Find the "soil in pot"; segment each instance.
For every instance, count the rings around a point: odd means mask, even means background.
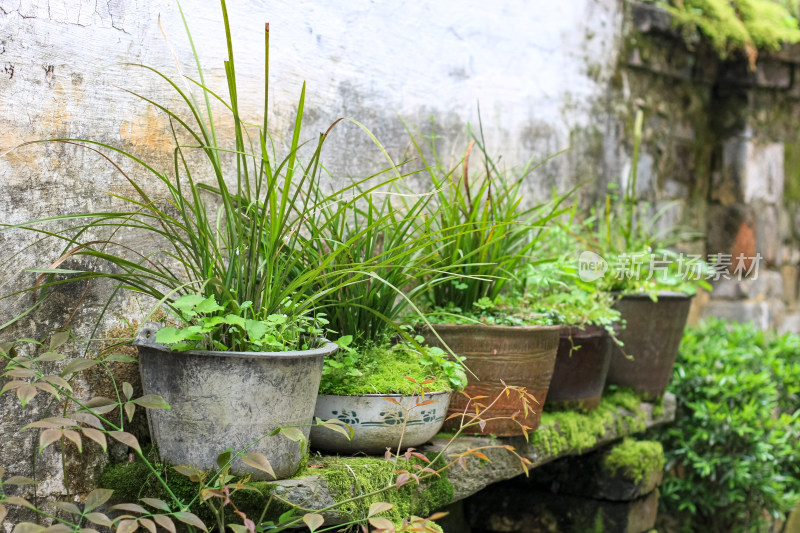
[[[137,337],[144,394],[158,394],[172,406],[169,410],[147,410],[152,438],[163,461],[177,465],[191,465],[203,470],[217,470],[216,457],[227,448],[241,449],[256,441],[279,426],[299,426],[308,438],[308,427],[312,422],[324,357],[335,353],[338,347],[330,342],[317,349],[294,352],[223,352],[201,351],[173,352],[153,341],[159,325],[151,324],[144,327]],[[247,451],[262,453],[267,457],[279,479],[289,477],[295,473],[305,452],[298,443],[279,435],[263,437]],[[268,479],[266,474],[235,461],[232,472],[252,474],[255,479]]]
[[[640,393],[645,400],[656,400],[662,397],[672,376],[673,369],[691,305],[691,297],[681,293],[661,292],[655,302],[646,294],[624,295],[615,304],[627,326],[617,334],[618,339],[623,343],[623,347],[613,346],[611,360],[606,384],[631,388]]]
[[[613,341],[604,328],[596,326],[573,327],[567,326],[561,328],[559,345],[554,370],[547,398],[547,410],[576,409],[586,411],[594,410],[599,406],[609,367]]]
[[[498,436],[517,436],[523,434],[520,423],[534,430],[538,427],[553,371],[559,339],[560,326],[520,326],[436,324],[432,326],[441,338],[457,355],[466,357],[465,363],[474,375],[468,375],[468,384],[465,391],[469,397],[486,396],[481,402],[487,404],[495,399],[503,389],[502,380],[508,385],[524,387],[538,402],[526,417],[521,404],[514,394],[501,397],[485,418],[502,417],[487,422],[482,431],[477,425],[464,432],[472,434],[492,434]],[[463,413],[468,401],[464,394],[455,394],[450,404],[448,414]],[[430,331],[422,331],[427,344],[443,347],[440,340]],[[460,416],[445,422],[445,430],[457,429],[460,424]],[[515,415],[518,423],[510,418]]]
[[[387,448],[394,450],[420,446],[430,440],[439,432],[445,419],[452,391],[429,392],[424,395],[378,394],[348,395],[322,394],[318,397],[314,416],[324,420],[337,419],[353,427],[353,437],[349,440],[340,433],[318,426],[312,427],[310,433],[311,445],[313,449],[335,453],[352,453],[383,454]]]

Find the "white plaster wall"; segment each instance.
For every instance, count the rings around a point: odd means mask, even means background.
[[[271,22],[271,111],[274,131],[287,131],[303,81],[307,81],[307,138],[313,137],[341,115],[351,116],[369,126],[397,159],[408,145],[397,115],[416,125],[435,115],[447,143],[463,150],[465,125],[477,119],[476,104],[480,102],[489,150],[513,162],[546,156],[569,146],[571,132],[592,127],[604,131],[603,99],[614,68],[622,18],[620,0],[514,0],[492,3],[471,0],[411,1],[231,0],[229,4],[242,103],[247,118],[258,119],[263,98],[263,24]],[[140,61],[176,75],[175,56],[186,73],[196,74],[176,3],[170,0],[0,0],[0,222],[6,223],[111,206],[114,201],[106,192],[125,193],[130,189],[109,164],[91,152],[63,145],[16,146],[28,140],[59,137],[83,137],[117,145],[167,169],[170,162],[170,141],[163,115],[116,86],[129,88],[174,106],[176,95],[147,71],[114,64]],[[223,61],[225,53],[220,8],[213,0],[186,0],[183,4],[210,85],[225,95]],[[24,266],[44,266],[58,257],[58,248],[27,250],[31,235],[0,232],[0,289],[4,295],[34,278],[21,272]],[[334,134],[325,156],[333,173],[361,174],[380,157],[367,138],[349,125]],[[29,475],[33,435],[19,436],[20,418],[8,416],[15,401],[7,394],[0,401],[4,419],[0,420],[1,464],[12,474]],[[549,168],[547,181],[529,183],[529,189],[541,195],[554,183],[574,183],[582,178],[568,173],[579,156],[566,155]],[[40,332],[61,324],[73,295],[66,293],[58,306],[23,323],[23,330]],[[101,294],[88,297],[77,325],[104,301]],[[0,311],[1,324],[25,303],[6,303]],[[58,475],[46,485],[46,492],[58,492]],[[168,45],[159,28],[159,17],[169,41]]]

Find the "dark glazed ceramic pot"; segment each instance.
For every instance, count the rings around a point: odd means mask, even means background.
[[[691,305],[691,297],[681,293],[663,292],[658,294],[656,303],[646,294],[627,295],[620,298],[615,304],[626,324],[625,329],[620,331],[617,336],[623,344],[622,349],[615,345],[612,349],[612,357],[606,384],[631,388],[642,394],[645,400],[656,400],[663,395],[672,376],[673,369]]]
[[[548,410],[576,408],[588,411],[596,409],[599,405],[609,368],[613,341],[604,328],[596,326],[574,327],[566,326],[561,328],[559,346],[555,366],[548,394],[547,403]]]
[[[472,373],[465,391],[470,397],[486,396],[482,403],[492,402],[503,389],[502,381],[509,385],[524,387],[539,401],[525,417],[517,395],[503,396],[486,416],[491,417],[510,417],[518,412],[516,419],[533,431],[538,427],[553,371],[558,344],[560,326],[500,326],[437,324],[432,326],[441,338],[456,354],[467,358],[465,362]],[[523,435],[520,425],[512,420],[502,419],[488,421],[483,430],[476,426],[467,431],[472,434],[491,434],[504,437]],[[447,415],[464,412],[468,399],[462,394],[454,394]],[[431,331],[422,332],[430,345],[443,347],[441,342]],[[445,422],[445,429],[457,428],[460,420],[456,418]]]

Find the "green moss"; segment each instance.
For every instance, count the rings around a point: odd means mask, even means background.
[[[136,503],[142,497],[158,498],[172,504],[173,500],[145,463],[138,461],[127,463],[109,465],[100,477],[99,486],[114,490],[114,502]],[[258,517],[264,509],[269,495],[274,485],[266,482],[252,482],[259,491],[240,491],[232,494],[232,500],[238,508],[250,517]],[[186,504],[193,500],[198,493],[200,485],[163,464],[154,463],[157,469],[169,488],[182,504]],[[208,525],[216,522],[209,507],[197,501],[189,509]],[[226,510],[227,520],[234,519],[233,511],[229,506]],[[178,506],[174,504],[174,510],[178,510]]]
[[[665,8],[673,15],[676,25],[690,31],[699,31],[710,43],[720,57],[725,58],[733,52],[744,51],[751,56],[757,49],[778,51],[782,44],[800,42],[800,31],[797,26],[797,21],[782,4],[771,0],[683,0],[679,2],[674,0]]]
[[[566,412],[543,413],[540,426],[530,437],[531,444],[549,455],[557,455],[567,451],[582,451],[592,448],[610,429],[615,428],[619,434],[645,430],[646,413],[640,410],[641,399],[634,393],[626,390],[618,390],[604,396],[598,408],[588,413]],[[619,416],[619,408],[630,412],[632,414]]]
[[[422,465],[422,460],[412,459],[409,463],[402,459],[396,466],[393,461],[370,457],[341,458],[337,457],[312,458],[313,467],[301,472],[297,477],[312,475],[320,476],[326,483],[335,501],[340,502],[381,489],[392,484],[396,477],[395,470],[416,470],[413,465]],[[394,505],[393,509],[380,515],[397,524],[412,515],[427,516],[443,506],[453,502],[453,485],[448,481],[446,472],[440,477],[423,483],[421,490],[413,480],[398,490],[393,489],[352,502],[344,503],[338,511],[350,520],[363,520],[367,518],[369,506],[376,502],[386,502]],[[429,465],[435,469],[440,468],[443,464]]]
[[[623,475],[637,483],[641,482],[650,473],[663,470],[665,462],[662,444],[657,441],[638,441],[626,438],[621,442],[612,447],[604,457],[602,465],[605,470],[614,475],[621,471]]]
[[[452,390],[450,380],[443,367],[425,360],[411,347],[400,345],[389,347],[373,345],[349,352],[343,351],[330,358],[326,358],[320,390],[320,394],[332,394],[351,395],[381,393],[414,394],[420,388],[405,377],[410,377],[419,382],[435,379],[434,383],[426,384],[426,388],[431,392]]]
[[[788,200],[796,201],[800,200],[800,143],[794,142],[788,142],[784,144],[784,163],[785,185],[784,198]]]

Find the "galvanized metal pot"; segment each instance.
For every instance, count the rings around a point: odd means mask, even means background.
[[[565,326],[560,329],[560,340],[553,374],[547,398],[547,407],[555,409],[580,408],[587,411],[595,409],[599,406],[610,363],[612,340],[604,328],[596,326],[573,327]]]
[[[626,327],[616,335],[623,344],[622,350],[615,345],[612,349],[612,357],[606,384],[628,387],[641,393],[646,399],[655,400],[663,395],[672,376],[673,368],[691,304],[691,297],[681,293],[669,292],[658,293],[657,302],[653,302],[647,294],[625,295],[615,303],[615,308],[620,311],[622,319],[626,321]],[[627,359],[626,354],[632,357]]]
[[[429,441],[439,432],[444,422],[451,395],[451,391],[426,393],[423,400],[422,395],[378,394],[350,395],[319,395],[314,416],[324,420],[337,419],[349,424],[355,430],[351,440],[347,440],[343,435],[323,427],[312,427],[310,433],[311,445],[314,449],[336,453],[353,453],[382,454],[389,448],[395,450],[400,446],[402,450],[411,447],[417,447]],[[425,405],[418,404],[431,401]]]
[[[516,413],[518,421],[534,430],[538,427],[553,371],[559,339],[560,326],[498,326],[437,324],[432,326],[445,343],[457,354],[467,358],[465,362],[472,373],[465,391],[470,396],[488,396],[480,402],[487,403],[495,399],[503,388],[501,380],[507,384],[524,387],[539,401],[526,417],[517,398],[512,394],[507,397],[503,395],[486,417],[510,417]],[[523,434],[520,425],[509,419],[489,420],[483,430],[476,426],[467,431],[472,434],[491,434],[499,436],[517,436]],[[455,394],[450,404],[449,414],[462,413],[468,400],[461,394]],[[444,347],[438,338],[430,331],[421,331],[429,345]],[[446,422],[445,429],[457,428],[460,422],[458,418]]]
[[[308,426],[312,421],[325,356],[334,354],[338,346],[326,341],[322,347],[313,350],[288,352],[233,352],[199,351],[173,352],[155,342],[155,334],[160,325],[148,322],[140,331],[134,343],[138,348],[144,394],[158,394],[171,405],[171,410],[147,410],[151,436],[163,460],[176,465],[192,465],[204,470],[216,470],[216,457],[227,448],[242,449],[279,426],[296,425],[308,436]],[[297,443],[279,435],[265,437],[248,450],[264,454],[269,460],[278,478],[288,478],[296,472],[304,452]],[[265,479],[266,474],[250,468],[239,462],[234,462],[232,470],[237,473],[251,473],[255,479]]]

